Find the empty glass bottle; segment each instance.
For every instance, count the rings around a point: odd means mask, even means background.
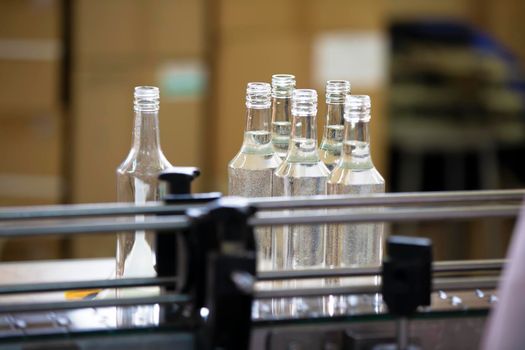
[[[319,158],[317,146],[316,121],[317,107],[317,95],[316,90],[298,89],[293,92],[292,107],[292,127],[290,145],[286,158],[274,174],[274,196],[297,196],[320,195],[326,194],[326,184],[328,179],[329,171]],[[289,225],[280,230],[276,229],[274,233],[274,243],[277,253],[274,257],[275,268],[296,269],[318,267],[324,266],[325,242],[325,225]]]
[[[320,157],[329,170],[332,170],[335,166],[340,157],[341,153],[343,138],[343,126],[344,105],[346,96],[350,93],[350,83],[345,80],[329,80],[326,85],[326,99],[327,111],[326,120],[324,128],[323,138],[320,147]]]
[[[275,153],[271,141],[271,84],[253,82],[247,84],[246,97],[247,117],[243,143],[239,152],[228,165],[229,185],[229,194],[246,197],[270,197],[272,193],[272,173],[282,161]],[[267,270],[271,268],[271,251],[272,245],[271,228],[267,227],[256,228],[255,234],[258,254],[258,269]]]
[[[288,74],[276,74],[272,76],[272,142],[276,153],[281,159],[285,159],[288,149],[291,126],[291,105],[292,93],[296,85],[295,76]]]
[[[135,87],[134,96],[134,106],[135,116],[131,150],[125,160],[116,170],[117,182],[117,201],[122,202],[132,202],[138,204],[143,204],[150,201],[157,201],[161,199],[161,192],[158,181],[159,172],[172,166],[165,157],[161,149],[159,138],[159,123],[158,119],[159,105],[159,88],[150,86]],[[155,276],[155,236],[153,231],[137,231],[133,233],[119,233],[117,241],[116,266],[116,277],[144,277]],[[156,322],[151,306],[128,308],[125,313],[120,312],[117,321],[123,325],[144,325]],[[118,291],[119,295],[128,294],[149,294],[158,292],[158,288],[152,287]],[[134,218],[136,222],[144,221],[144,215],[139,215]]]
[[[370,150],[369,124],[371,104],[369,96],[356,96],[348,95],[346,99],[344,119],[344,138],[341,158],[332,172],[328,184],[328,194],[360,194],[383,193],[385,189],[385,181],[373,165]],[[369,224],[351,224],[329,225],[327,235],[327,252],[326,261],[328,266],[343,267],[363,265],[377,265],[381,264],[384,226],[381,222]]]

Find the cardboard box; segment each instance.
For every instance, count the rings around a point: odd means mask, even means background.
[[[51,111],[32,115],[21,115],[3,116],[0,120],[0,158],[2,161],[0,164],[0,174],[9,174],[57,176],[61,172],[62,161],[61,156],[62,128],[61,116],[56,112]]]
[[[0,206],[18,206],[58,204],[62,199],[63,189],[61,148],[62,144],[61,129],[62,125],[59,113],[51,111],[32,115],[19,114],[0,117],[0,170]],[[31,237],[31,238],[0,240],[0,257],[4,260],[23,260],[45,258],[61,258],[61,237],[47,237],[43,238]]]
[[[386,17],[386,3],[389,1],[379,0],[356,0],[352,1],[346,0],[328,0],[318,1],[314,0],[309,2],[308,13],[307,17],[309,30],[314,33],[321,31],[346,29],[344,30],[372,30],[384,28],[387,24]]]
[[[142,64],[149,60],[162,56],[192,56],[204,54],[204,0],[158,0],[154,1],[142,0],[80,0],[75,3],[75,16],[76,20],[75,37],[76,46],[74,54],[77,67],[92,67],[98,70],[100,65],[107,67],[116,67],[123,63],[130,62],[136,64]]]
[[[0,241],[0,255],[4,261],[22,261],[31,260],[54,259],[62,258],[62,246],[61,240],[57,237],[50,237],[40,238],[30,237],[5,240]],[[57,280],[61,278],[58,275]]]
[[[223,37],[246,37],[252,33],[259,34],[265,33],[271,35],[277,36],[281,33],[291,31],[303,26],[304,20],[304,13],[303,9],[308,8],[308,1],[278,0],[256,1],[232,0],[225,0],[220,2],[212,15],[216,21],[218,33]]]
[[[434,18],[438,17],[443,18],[453,18],[461,20],[471,20],[476,8],[480,7],[491,2],[486,2],[482,5],[469,0],[453,0],[431,1],[409,0],[400,0],[395,2],[385,1],[384,6],[390,19],[414,19],[419,20],[422,18]],[[496,2],[501,6],[500,1]]]
[[[3,0],[1,4],[0,19],[1,26],[0,31],[0,38],[36,39],[41,39],[58,38],[60,31],[60,0]]]
[[[60,104],[59,97],[59,67],[57,61],[30,61],[8,60],[0,60],[0,74],[3,83],[0,87],[0,118],[23,114],[30,114],[39,113],[43,111],[55,110],[59,109]]]
[[[62,169],[62,155],[61,151],[62,145],[62,125],[60,117],[55,111],[36,115],[8,117],[0,118],[0,157],[2,161],[0,165],[0,205],[56,204],[60,202],[63,192],[63,183],[61,175]]]

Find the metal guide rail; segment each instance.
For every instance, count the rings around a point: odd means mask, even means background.
[[[301,326],[309,322],[333,323],[340,333],[338,344],[350,336],[353,346],[339,348],[355,348],[372,340],[348,335],[347,324],[359,324],[366,316],[389,325],[392,320],[383,297],[388,279],[382,267],[371,267],[255,272],[255,249],[252,229],[257,226],[331,223],[420,221],[427,220],[464,220],[493,217],[514,217],[518,215],[525,190],[497,191],[481,191],[389,194],[362,196],[321,196],[302,198],[267,198],[248,200],[211,194],[168,196],[166,201],[141,206],[121,203],[7,208],[0,210],[0,237],[84,234],[142,230],[158,231],[158,237],[181,237],[177,244],[166,251],[157,251],[157,277],[0,285],[0,296],[9,295],[90,289],[119,289],[152,286],[161,287],[162,295],[145,297],[66,301],[10,303],[0,302],[0,314],[12,320],[25,313],[47,313],[74,312],[91,308],[132,307],[139,305],[161,305],[160,323],[153,327],[160,334],[169,329],[168,344],[175,344],[174,334],[190,334],[189,348],[260,348],[256,339],[263,337],[270,348],[284,348],[304,337]],[[429,279],[428,296],[433,303],[419,305],[410,318],[424,320],[429,315],[438,318],[482,318],[497,298],[495,291],[505,260],[434,262],[428,260],[428,274],[418,270],[414,283]],[[0,346],[11,341],[28,341],[27,336],[13,335],[0,327]],[[297,337],[292,341],[277,328],[284,324],[296,325]],[[143,222],[135,222],[133,215],[148,215]],[[395,338],[391,335],[381,338],[388,343]],[[327,208],[346,209],[331,212]],[[186,253],[180,256],[181,245]],[[82,336],[71,330],[66,333]],[[103,340],[97,338],[102,349]],[[110,332],[114,337],[117,327]],[[60,338],[61,331],[53,335]],[[322,330],[320,337],[327,336]]]

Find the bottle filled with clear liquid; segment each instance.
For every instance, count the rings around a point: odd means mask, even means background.
[[[330,171],[334,168],[340,157],[342,148],[343,139],[344,117],[343,119],[345,99],[350,92],[351,87],[349,82],[345,80],[328,80],[326,86],[326,97],[327,113],[323,136],[320,147],[320,155],[321,159]]]
[[[132,138],[132,146],[127,157],[116,170],[117,182],[117,201],[122,202],[131,202],[137,204],[144,204],[151,201],[157,201],[161,199],[161,191],[158,180],[159,173],[171,166],[161,150],[159,135],[159,88],[150,86],[135,87],[134,96],[134,126]],[[131,277],[156,277],[155,264],[155,233],[150,231],[118,233],[116,259],[116,278]],[[135,307],[117,310],[117,324],[126,326],[155,324],[157,322],[154,307],[150,306],[139,306]],[[158,294],[158,288],[154,287],[147,288],[123,289],[118,291],[118,297],[131,296]],[[133,218],[137,222],[143,222],[146,218],[142,215],[138,215]]]
[[[384,193],[385,189],[385,181],[373,164],[370,152],[370,144],[369,125],[371,118],[370,114],[371,104],[369,96],[357,96],[348,95],[346,98],[344,118],[344,137],[341,157],[332,172],[328,184],[328,194],[361,194]],[[381,265],[384,229],[383,222],[366,224],[349,224],[329,225],[327,235],[327,250],[326,261],[328,266],[335,267],[347,267],[367,265]]]
[[[298,89],[293,92],[292,105],[292,126],[290,143],[287,155],[284,161],[274,173],[274,196],[305,196],[326,194],[326,185],[329,175],[329,171],[320,159],[317,147],[316,120],[317,108],[317,94],[315,90],[303,89]],[[291,269],[318,268],[324,266],[325,244],[325,225],[287,225],[281,228],[274,228],[274,244],[276,251],[274,258],[274,267],[278,269]],[[300,215],[309,213],[295,210],[294,214]]]
[[[254,82],[247,84],[246,97],[247,116],[243,143],[239,152],[231,161],[228,166],[229,190],[230,195],[246,197],[270,197],[272,193],[272,174],[282,161],[274,151],[272,143],[271,122],[271,84]],[[255,235],[258,254],[257,258],[259,270],[267,270],[271,268],[272,245],[271,228],[267,227],[263,227],[255,229]]]
[[[272,76],[272,143],[277,154],[283,161],[285,158],[288,150],[291,128],[291,106],[292,94],[296,84],[295,76],[288,74],[276,74]]]

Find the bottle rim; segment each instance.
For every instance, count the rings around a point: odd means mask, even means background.
[[[366,95],[347,95],[345,101],[345,107],[344,116],[346,119],[364,121],[370,121],[371,105],[371,101],[370,96]]]
[[[137,99],[158,99],[160,96],[160,91],[158,87],[152,86],[136,86],[134,89],[134,97]]]

